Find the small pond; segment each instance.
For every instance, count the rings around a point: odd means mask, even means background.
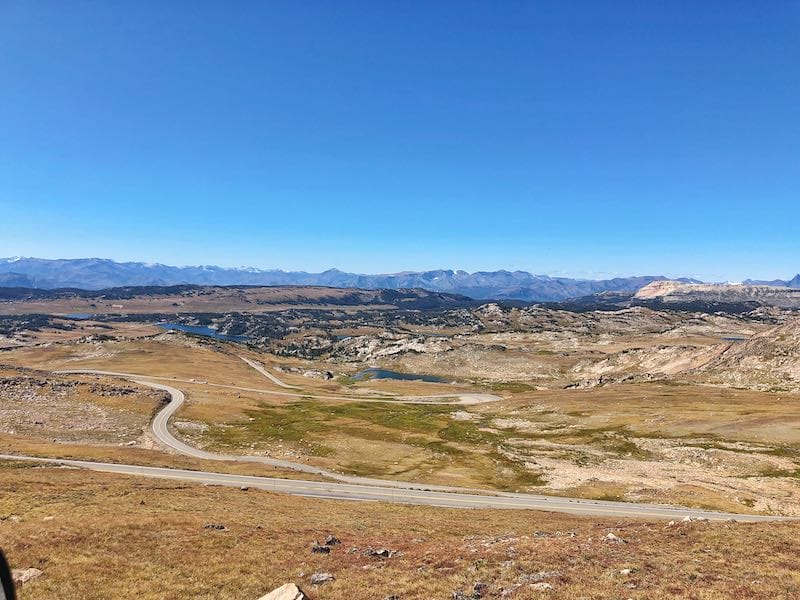
[[[175,330],[187,333],[209,337],[225,341],[242,342],[249,340],[248,336],[219,334],[215,329],[205,326],[195,326],[172,323],[158,323],[157,325],[162,328],[169,330]]]
[[[353,379],[360,381],[371,379],[387,379],[409,381],[419,381],[437,383],[449,383],[445,378],[432,375],[421,375],[397,372],[389,370],[376,368],[367,368],[354,375]]]
[[[76,320],[85,320],[89,319],[93,317],[93,315],[89,313],[70,313],[65,315],[65,319]]]

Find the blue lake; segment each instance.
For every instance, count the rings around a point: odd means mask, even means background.
[[[420,381],[438,383],[447,383],[447,380],[441,377],[430,375],[421,375],[397,372],[389,370],[374,368],[369,368],[361,371],[354,375],[353,379],[360,381],[370,379],[388,379],[410,381]]]
[[[243,342],[249,339],[247,336],[232,335],[220,334],[214,329],[204,326],[195,326],[171,323],[158,323],[157,325],[162,328],[169,330],[175,330],[187,333],[209,337],[225,341],[239,342]]]
[[[89,313],[70,313],[64,316],[68,319],[75,320],[85,320],[89,319],[93,317],[93,315]]]

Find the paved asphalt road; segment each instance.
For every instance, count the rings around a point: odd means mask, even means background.
[[[0,455],[0,459],[14,459],[54,463],[102,471],[190,481],[206,484],[249,487],[304,496],[348,500],[373,501],[466,508],[533,509],[587,515],[657,519],[681,519],[687,516],[719,520],[734,518],[741,521],[777,520],[781,517],[731,514],[662,505],[589,500],[541,495],[483,491],[415,483],[348,476],[304,464],[265,457],[214,454],[188,445],[174,437],[168,427],[169,420],[185,401],[183,392],[171,386],[146,380],[140,375],[88,370],[63,371],[61,372],[119,376],[133,380],[137,383],[168,392],[172,399],[155,417],[151,425],[151,430],[155,438],[164,445],[182,454],[200,459],[220,461],[255,462],[302,472],[321,475],[337,482],[322,482],[237,475],[209,472],[97,462]]]
[[[259,477],[177,469],[96,462],[42,458],[11,455],[0,455],[0,459],[29,461],[39,463],[50,463],[100,471],[191,482],[203,484],[253,488],[308,497],[357,501],[373,501],[458,508],[527,509],[596,516],[679,520],[687,516],[717,520],[733,518],[739,521],[760,521],[777,520],[781,517],[738,515],[658,505],[586,500],[523,494],[505,494],[497,496],[423,490],[409,490],[385,487]]]
[[[181,408],[186,398],[182,391],[170,385],[150,381],[151,377],[143,380],[141,375],[95,370],[69,370],[56,372],[63,374],[84,374],[113,376],[127,378],[139,384],[165,391],[173,398],[155,417],[151,425],[151,431],[155,439],[165,446],[187,456],[207,460],[221,461],[252,462],[300,472],[318,475],[344,483],[369,486],[391,487],[415,490],[430,489],[447,492],[475,491],[462,488],[422,484],[410,482],[376,479],[347,475],[301,463],[261,456],[245,455],[230,455],[213,453],[196,448],[185,443],[173,436],[168,426],[169,419]],[[353,398],[341,397],[341,400],[353,400]]]

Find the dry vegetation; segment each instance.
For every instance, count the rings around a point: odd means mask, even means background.
[[[461,510],[313,500],[236,489],[196,486],[65,469],[42,468],[16,463],[0,463],[0,537],[13,567],[36,567],[45,573],[22,588],[22,597],[29,600],[64,599],[86,600],[159,599],[253,599],[288,581],[296,581],[316,600],[328,598],[378,599],[394,595],[401,599],[449,599],[460,590],[470,597],[477,582],[488,585],[484,597],[538,598],[676,598],[715,599],[792,598],[800,596],[800,530],[797,523],[742,524],[698,522],[668,526],[664,523],[574,517],[530,511]],[[331,533],[342,540],[329,555],[313,554],[310,547]],[[328,571],[337,579],[320,587],[309,584],[311,574]],[[396,552],[390,559],[364,555],[368,549],[386,548]],[[538,582],[552,585],[552,590],[538,593],[531,585]],[[610,531],[628,543],[602,541]],[[208,522],[225,525],[225,531],[204,528]]]
[[[3,354],[6,361],[49,369],[91,368],[177,378],[175,384],[186,392],[188,403],[172,424],[176,434],[195,445],[224,452],[266,455],[364,476],[470,487],[539,492],[604,499],[662,502],[737,512],[800,514],[800,396],[724,388],[665,380],[575,389],[537,389],[520,382],[482,384],[505,400],[471,407],[375,404],[358,400],[398,394],[440,394],[471,389],[467,386],[391,381],[320,380],[299,375],[303,369],[331,366],[324,363],[272,357],[236,346],[179,335],[161,335],[148,338],[30,347]],[[240,353],[261,361],[294,387],[292,398],[238,358]],[[554,359],[550,354],[525,355],[519,350],[520,359],[535,363]],[[310,399],[312,393],[348,397],[348,401]],[[5,436],[0,442],[17,448],[23,441]],[[33,430],[29,433],[43,443],[51,440]],[[96,410],[88,397],[86,411]],[[626,344],[618,339],[615,351]]]

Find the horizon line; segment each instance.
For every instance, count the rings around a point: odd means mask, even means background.
[[[513,269],[501,268],[493,270],[480,270],[470,271],[466,269],[450,268],[437,268],[416,270],[408,269],[392,272],[377,272],[373,273],[343,270],[337,267],[332,267],[319,271],[294,270],[276,267],[234,266],[223,266],[215,264],[189,264],[179,265],[140,260],[121,260],[96,256],[92,257],[51,258],[18,255],[0,258],[1,262],[8,264],[22,260],[33,260],[54,262],[59,261],[82,261],[93,260],[111,262],[117,264],[141,265],[147,267],[161,267],[181,269],[198,268],[210,268],[235,271],[296,273],[318,275],[332,271],[349,275],[366,276],[393,276],[419,274],[439,271],[472,275],[483,273],[522,273],[536,277],[546,277],[552,279],[568,279],[590,281],[644,277],[663,277],[669,280],[689,279],[701,283],[739,284],[750,281],[768,281],[751,277],[742,280],[734,281],[728,279],[718,280],[709,280],[693,275],[645,274],[626,274],[610,272],[596,272],[592,276],[571,274],[539,273],[523,269]],[[769,281],[790,281],[794,276],[790,276],[785,279],[776,278]]]

